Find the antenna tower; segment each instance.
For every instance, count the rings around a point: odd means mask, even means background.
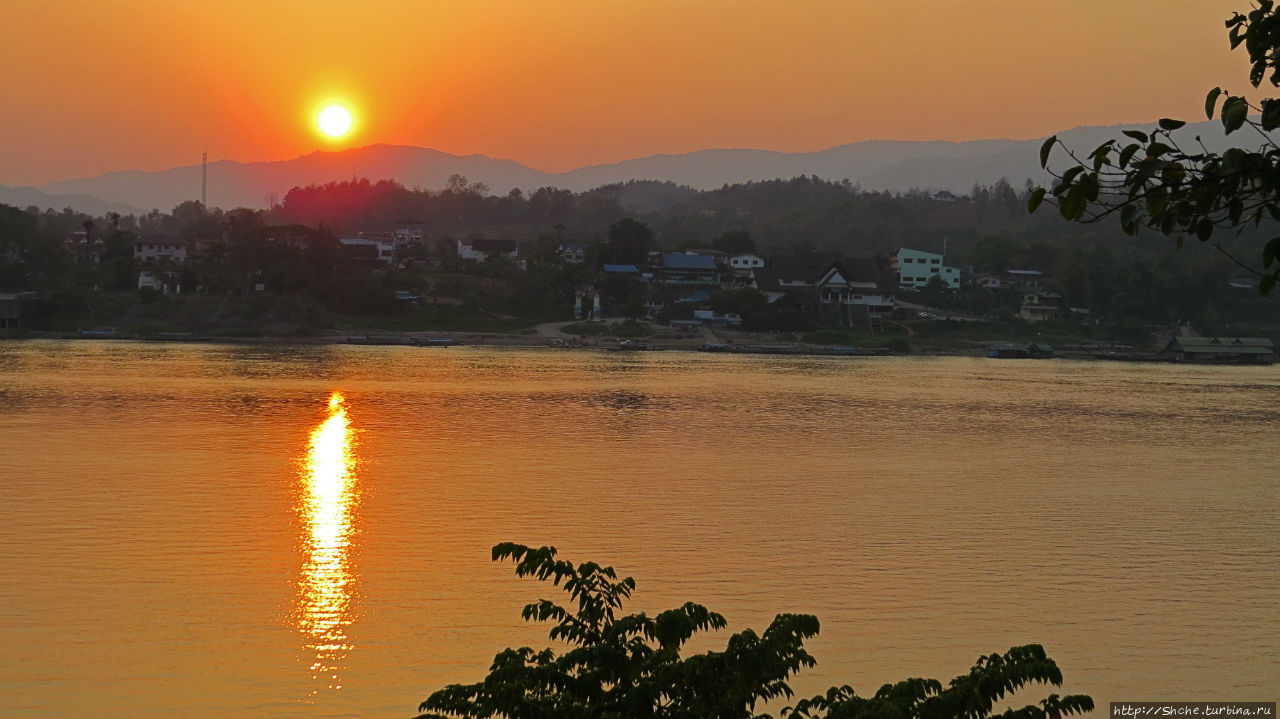
[[[202,154],[202,176],[201,201],[202,209],[207,210],[207,151]]]

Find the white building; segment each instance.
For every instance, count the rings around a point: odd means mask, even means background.
[[[134,242],[134,256],[137,261],[144,264],[154,264],[162,260],[178,264],[184,263],[187,258],[188,250],[185,242],[172,238],[160,236],[149,236]]]
[[[357,259],[382,263],[390,264],[394,261],[395,245],[395,239],[385,238],[354,237],[356,238],[340,238],[339,243],[349,250]]]
[[[764,259],[752,253],[733,254],[729,258],[729,266],[736,274],[743,275],[747,274],[750,270],[764,267],[765,263]]]
[[[956,268],[946,266],[943,261],[943,255],[904,248],[896,251],[893,256],[893,270],[898,274],[899,288],[922,288],[935,276],[940,276],[952,289],[958,289],[960,285],[960,271]]]

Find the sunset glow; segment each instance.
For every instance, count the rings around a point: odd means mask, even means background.
[[[334,104],[326,106],[319,114],[317,118],[317,125],[322,133],[331,138],[340,138],[348,134],[351,129],[353,122],[352,116],[349,110],[343,106]]]
[[[1041,137],[1073,126],[1149,122],[1163,116],[1200,118],[1206,90],[1216,85],[1244,91],[1247,58],[1230,51],[1222,23],[1243,0],[1170,0],[1156,4],[1085,0],[1064,6],[1008,0],[928,3],[917,12],[889,0],[754,3],[704,2],[599,3],[576,0],[541,4],[367,1],[357,11],[347,2],[267,3],[227,0],[213,14],[205,4],[132,0],[123,4],[68,0],[12,3],[0,32],[0,86],[5,87],[6,112],[0,117],[0,184],[25,185],[132,168],[152,170],[197,163],[206,144],[212,161],[225,158],[245,162],[288,159],[328,147],[333,140],[316,129],[317,100],[332,96],[352,111],[359,142],[415,145],[457,154],[479,153],[553,171],[656,154],[727,146],[805,152],[870,139],[917,140]],[[94,28],[49,54],[46,28]],[[395,39],[366,52],[353,50],[369,38]]]

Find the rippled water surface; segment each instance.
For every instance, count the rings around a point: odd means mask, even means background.
[[[0,700],[5,717],[331,716],[404,717],[435,687],[480,679],[494,653],[510,645],[545,646],[544,630],[519,621],[521,605],[554,592],[489,561],[489,547],[500,540],[556,545],[564,558],[611,563],[640,583],[632,607],[652,612],[691,599],[726,614],[733,629],[765,627],[777,611],[816,613],[823,631],[810,647],[820,663],[792,683],[803,695],[847,682],[864,694],[909,675],[950,679],[980,655],[1028,642],[1043,643],[1065,672],[1065,691],[1089,693],[1097,700],[1274,700],[1280,692],[1280,480],[1275,451],[1280,419],[1280,369],[939,358],[897,359],[796,358],[453,348],[221,346],[75,342],[6,342],[0,346]]]

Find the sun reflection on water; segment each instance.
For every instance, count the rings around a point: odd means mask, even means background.
[[[327,418],[312,431],[301,477],[303,488],[299,508],[306,530],[304,541],[305,558],[301,572],[296,617],[297,626],[304,636],[304,647],[311,662],[309,667],[313,678],[331,689],[341,689],[340,673],[344,660],[353,647],[348,628],[354,620],[353,598],[354,578],[349,559],[349,551],[353,536],[352,517],[356,503],[353,438],[344,397],[336,391],[329,399]]]

